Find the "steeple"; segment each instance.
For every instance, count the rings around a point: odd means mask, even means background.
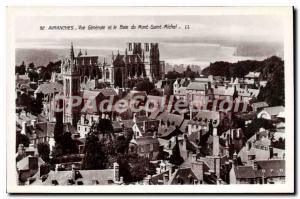
[[[114,54],[112,50],[112,61],[114,61]]]
[[[71,42],[70,56],[70,58],[73,62],[75,58],[73,46],[73,43]]]

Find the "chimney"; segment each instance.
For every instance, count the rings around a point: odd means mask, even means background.
[[[163,179],[164,185],[168,184],[169,180],[169,175],[168,174],[164,174],[163,177]]]
[[[133,113],[133,122],[136,123],[136,113]]]
[[[217,177],[218,180],[220,177],[220,166],[221,168],[220,161],[220,157],[216,157],[215,160],[215,173]]]
[[[29,164],[29,168],[30,172],[32,170],[38,170],[39,166],[38,165],[38,157],[34,156],[29,156],[28,158]]]
[[[123,184],[124,182],[124,180],[122,176],[120,178],[120,184]]]
[[[114,175],[114,181],[118,182],[120,180],[119,177],[119,164],[116,162],[113,163]]]
[[[21,134],[26,135],[27,131],[27,125],[26,121],[23,121],[22,123],[22,127]]]
[[[191,135],[192,133],[192,124],[188,124],[188,134]]]
[[[251,141],[248,141],[247,144],[248,148],[247,146],[248,151],[251,149],[252,145]]]
[[[226,157],[229,157],[229,148],[228,141],[226,138],[225,146],[226,144],[225,149],[225,153]]]
[[[81,124],[82,126],[85,122],[85,115],[81,115]]]
[[[215,126],[213,129],[213,156],[219,156],[219,148],[220,150],[219,142],[219,138],[217,134],[217,129]]]
[[[88,121],[89,121],[89,125],[92,125],[92,120],[91,116],[89,116]]]
[[[75,164],[72,164],[72,180],[75,181],[76,181],[76,168]]]

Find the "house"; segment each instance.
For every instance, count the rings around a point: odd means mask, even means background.
[[[247,84],[254,84],[260,81],[262,77],[261,73],[259,72],[249,72],[248,74],[244,76],[244,83]]]
[[[198,101],[202,101],[206,99],[207,88],[207,84],[206,83],[198,82],[190,82],[186,89],[187,98],[188,102]]]
[[[78,122],[77,127],[77,131],[80,135],[81,138],[83,138],[89,133],[91,128],[94,123],[98,122],[100,117],[99,115],[85,114],[81,114],[80,120]]]
[[[35,180],[32,184],[33,185],[50,185],[54,186],[61,185],[65,186],[68,185],[108,185],[117,184],[119,185],[125,183],[123,182],[123,178],[119,173],[119,167],[118,163],[115,162],[113,167],[112,169],[96,170],[80,170],[75,167],[75,165],[72,166],[72,170],[64,171],[59,171],[58,172],[57,167],[55,171],[51,171],[47,174],[43,176],[38,175],[38,174],[34,176]]]
[[[132,130],[133,130],[133,137],[129,145],[130,152],[134,153],[138,153],[140,155],[151,159],[155,159],[158,154],[159,150],[159,143],[157,139],[157,135],[158,131],[159,122],[160,121],[151,119],[146,116],[137,116],[134,114]]]
[[[175,96],[179,94],[180,95],[181,93],[179,92],[183,90],[181,89],[185,90],[186,90],[186,89],[189,84],[191,80],[187,78],[181,79],[178,78],[173,84],[173,91]]]
[[[260,161],[255,161],[252,166],[238,166],[234,164],[230,171],[230,184],[284,184],[285,182],[285,161],[283,160],[262,160]]]
[[[28,136],[31,144],[36,147],[38,143],[48,143],[51,151],[55,144],[54,137],[55,122],[37,122],[33,119],[30,125],[26,123],[23,124],[22,131],[23,132]],[[63,133],[68,132],[70,132],[73,136],[73,134],[77,133],[75,127],[74,127],[69,123],[64,123],[63,126]]]
[[[256,102],[251,104],[251,106],[254,112],[255,111],[257,112],[260,111],[264,108],[265,108],[269,106],[268,103],[263,101],[264,102]]]
[[[171,125],[175,126],[180,127],[184,119],[185,118],[181,115],[179,115],[167,112],[168,111],[165,111],[159,115],[158,116],[156,119],[160,121],[161,121],[161,125],[163,123],[168,125],[169,123],[169,127]]]
[[[224,86],[215,86],[215,88],[213,88],[213,91],[214,99],[225,100],[232,100],[234,99],[235,89],[234,87]]]
[[[257,118],[261,118],[269,120],[276,120],[276,118],[279,114],[279,113],[284,111],[285,110],[284,106],[277,106],[273,107],[268,107],[264,108],[257,114]]]
[[[30,155],[26,157],[17,162],[17,167],[16,167],[18,175],[18,185],[25,185],[28,179],[33,176],[37,173],[40,167],[40,166],[44,164],[44,161],[40,158],[36,156],[32,156]]]
[[[193,185],[202,184],[206,184],[208,183],[204,181],[204,173],[205,171],[203,167],[203,162],[198,160],[196,160],[196,155],[193,156],[194,160],[190,164],[182,166],[178,168],[174,168],[170,166],[163,168],[160,173],[152,176],[149,180],[149,184],[152,185],[162,185],[160,184],[167,185]]]
[[[273,146],[272,141],[274,137],[274,133],[261,128],[260,131],[247,140],[246,145],[239,151],[238,156],[243,164],[250,165],[255,161],[259,160],[278,159],[284,159],[285,155],[285,150],[277,148]]]

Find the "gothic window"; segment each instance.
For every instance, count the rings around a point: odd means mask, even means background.
[[[149,43],[145,43],[145,49],[148,53],[149,49]]]
[[[132,51],[132,43],[129,43],[129,51]]]
[[[103,69],[99,68],[99,79],[102,79],[102,70]]]
[[[106,69],[106,79],[109,79],[110,78],[110,74],[108,69]]]
[[[69,79],[66,79],[66,96],[69,96],[70,92],[69,90],[70,88],[70,84]]]

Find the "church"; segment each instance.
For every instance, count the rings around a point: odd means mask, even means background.
[[[80,76],[80,83],[84,83],[90,80],[96,79],[97,81],[105,83],[110,87],[115,88],[133,88],[137,82],[142,80],[147,79],[152,82],[155,82],[164,78],[165,65],[164,61],[160,61],[160,56],[158,43],[128,43],[123,55],[118,51],[115,55],[113,51],[110,59],[104,58],[101,62],[98,56],[88,55],[87,51],[83,54],[80,50],[77,56],[74,55],[73,45],[71,43],[71,53],[70,57],[78,68]],[[62,62],[62,67],[68,62]]]
[[[63,92],[64,102],[63,107],[64,122],[69,122],[75,126],[80,118],[82,105],[75,107],[68,107],[73,101],[73,97],[77,96],[81,97],[84,89],[82,89],[81,85],[92,80],[106,84],[109,88],[133,88],[138,81],[141,81],[146,79],[152,82],[155,82],[164,78],[164,62],[160,60],[159,49],[157,43],[132,43],[128,43],[123,55],[118,52],[115,56],[113,52],[109,60],[104,59],[102,63],[99,61],[98,56],[88,55],[86,50],[84,55],[81,51],[81,49],[76,57],[75,54],[72,42],[71,44],[70,57],[62,61],[61,67],[61,71],[63,82]]]

